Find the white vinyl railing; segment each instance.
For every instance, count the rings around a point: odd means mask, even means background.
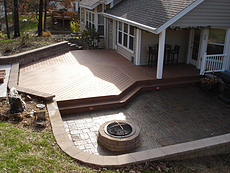
[[[205,72],[220,72],[225,70],[226,66],[226,59],[227,55],[225,54],[211,55],[207,55],[205,52],[203,55],[201,66],[201,70],[200,74],[203,74]]]

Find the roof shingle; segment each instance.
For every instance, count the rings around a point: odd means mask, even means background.
[[[111,9],[108,9],[104,12],[118,17],[120,17],[126,19],[145,25],[155,28],[158,28],[183,10],[196,1],[197,0],[123,0]]]

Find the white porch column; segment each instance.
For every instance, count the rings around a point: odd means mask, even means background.
[[[113,20],[113,32],[112,30],[113,34],[113,49],[116,49],[116,34],[117,36],[116,31],[116,20]]]
[[[230,29],[228,29],[226,30],[225,43],[224,52],[222,53],[227,54],[226,60],[226,64],[225,68],[226,70],[230,70]]]
[[[202,58],[204,54],[205,53],[207,52],[207,48],[209,33],[209,29],[205,29],[201,31],[200,47],[199,51],[198,62],[198,69],[200,69],[202,65],[201,63],[203,62],[203,58]]]
[[[162,79],[163,71],[164,54],[165,46],[165,40],[166,30],[163,30],[159,35],[159,41],[158,56],[157,71],[156,78],[158,79]]]
[[[73,2],[75,3],[75,10],[78,11],[78,2],[77,1]]]
[[[140,65],[140,58],[141,44],[141,30],[139,29],[137,29],[137,34],[136,49],[136,65]]]

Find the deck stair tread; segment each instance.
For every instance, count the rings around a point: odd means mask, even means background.
[[[42,98],[46,100],[51,100],[56,96],[48,93],[45,93],[41,92],[26,88],[17,86],[14,87],[16,88],[18,92],[21,92],[31,95]]]
[[[122,107],[126,105],[131,99],[141,91],[148,90],[153,90],[167,88],[187,86],[191,85],[195,85],[199,83],[199,76],[190,76],[192,77],[180,78],[176,78],[172,79],[172,78],[164,80],[140,81],[135,83],[119,95],[114,95],[102,97],[95,97],[82,99],[78,99],[62,101],[58,101],[58,103],[59,109],[62,115],[80,112],[94,110],[98,110],[108,108],[113,108]]]

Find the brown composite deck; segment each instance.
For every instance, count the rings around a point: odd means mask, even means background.
[[[20,67],[19,86],[47,93],[54,94],[57,101],[93,97],[97,97],[114,95],[118,95],[135,83],[136,81],[155,80],[156,72],[156,68],[147,66],[136,66],[119,54],[114,50],[79,50],[75,51],[71,51],[62,55],[45,59]],[[190,65],[180,64],[177,66],[164,66],[163,79],[170,78],[176,78],[190,76],[199,75],[199,70]]]

